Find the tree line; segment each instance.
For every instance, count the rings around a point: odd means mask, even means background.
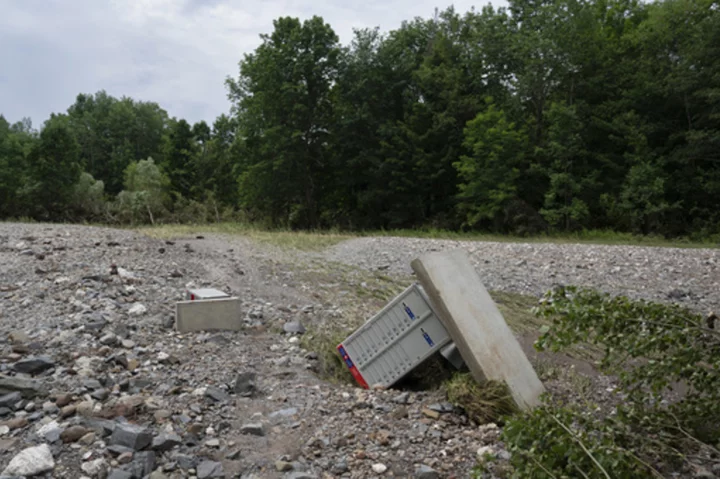
[[[720,7],[715,0],[666,0],[647,4],[632,0],[510,0],[508,8],[486,8],[461,14],[450,8],[429,18],[416,18],[385,34],[376,29],[356,30],[350,45],[342,45],[333,29],[322,19],[279,18],[255,51],[241,58],[238,75],[226,80],[231,109],[211,125],[172,118],[155,103],[109,96],[104,92],[81,94],[65,113],[53,114],[37,132],[27,119],[11,125],[0,115],[0,217],[29,217],[42,220],[84,220],[108,222],[204,221],[238,218],[291,228],[385,229],[431,227],[526,234],[587,229],[608,229],[646,234],[706,236],[720,233]]]

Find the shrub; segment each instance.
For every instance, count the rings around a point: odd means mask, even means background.
[[[547,293],[535,313],[553,320],[553,325],[536,342],[537,349],[557,351],[579,343],[589,343],[602,348],[605,353],[599,366],[603,372],[617,375],[623,400],[614,410],[608,411],[583,405],[563,406],[549,402],[544,408],[510,419],[502,435],[513,454],[513,463],[520,478],[528,471],[536,471],[531,477],[595,477],[614,478],[656,476],[673,472],[685,472],[719,454],[716,446],[720,440],[720,335],[711,322],[700,315],[679,307],[611,296],[587,289],[561,287]]]

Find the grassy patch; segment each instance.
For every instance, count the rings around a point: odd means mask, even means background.
[[[484,424],[492,422],[501,423],[503,418],[516,412],[517,408],[506,385],[496,381],[487,381],[483,383],[476,382],[469,373],[458,374],[446,384],[448,399],[451,403],[464,409],[469,418],[479,424]]]
[[[545,320],[539,318],[533,313],[532,308],[538,305],[538,298],[532,296],[500,291],[491,291],[490,295],[510,327],[516,335],[528,333],[538,332],[543,325],[550,324]]]
[[[661,236],[646,236],[603,230],[588,230],[570,233],[556,233],[531,236],[519,236],[483,233],[479,232],[456,232],[447,230],[431,229],[381,230],[346,232],[335,230],[303,231],[294,231],[278,229],[272,230],[256,225],[241,222],[233,223],[223,223],[193,224],[178,224],[143,226],[134,229],[150,236],[165,239],[179,236],[206,233],[228,234],[244,236],[262,242],[282,247],[306,250],[318,250],[355,237],[400,237],[476,241],[535,243],[584,244],[627,245],[690,248],[720,248],[720,238],[716,237],[701,239],[680,238],[668,239]]]

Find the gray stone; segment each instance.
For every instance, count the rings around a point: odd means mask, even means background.
[[[91,397],[100,401],[103,401],[109,397],[109,392],[106,388],[102,388],[96,390],[91,393]]]
[[[246,434],[258,436],[264,436],[265,432],[264,427],[262,423],[249,423],[242,426],[241,427],[240,431],[242,434]]]
[[[110,444],[125,446],[137,451],[141,450],[150,445],[152,441],[152,437],[148,429],[141,426],[127,423],[117,423],[110,439]]]
[[[198,459],[196,457],[179,453],[171,455],[171,460],[177,463],[177,466],[181,469],[187,470],[196,467],[198,463]]]
[[[61,435],[63,431],[60,427],[54,427],[44,432],[43,436],[46,441],[50,443],[53,443],[59,440]]]
[[[44,413],[40,411],[37,411],[27,416],[28,421],[30,422],[34,422],[44,417]]]
[[[233,390],[237,394],[244,397],[252,397],[257,390],[256,385],[256,380],[257,374],[254,372],[245,372],[238,375],[235,382]]]
[[[38,380],[14,377],[11,377],[0,375],[0,394],[5,394],[17,391],[21,393],[25,399],[29,399],[46,394],[46,391],[42,384]]]
[[[116,335],[111,333],[108,333],[99,339],[100,344],[105,345],[112,346],[117,344],[118,343],[118,339]]]
[[[132,462],[129,464],[128,469],[135,477],[143,478],[150,474],[155,469],[156,455],[153,451],[136,452],[133,456]]]
[[[440,476],[438,472],[426,465],[421,465],[416,469],[415,474],[415,479],[439,479]]]
[[[428,406],[428,409],[441,413],[447,413],[451,412],[455,409],[454,408],[452,404],[448,402],[444,402],[446,403],[438,403],[432,404]]]
[[[198,479],[215,478],[224,478],[225,475],[222,464],[218,462],[207,460],[200,463],[197,468],[197,475]]]
[[[36,375],[54,367],[56,363],[46,356],[39,356],[37,357],[31,357],[20,360],[13,365],[14,370],[27,374]]]
[[[393,398],[393,402],[400,404],[406,404],[409,402],[409,398],[410,396],[409,392],[404,392]]]
[[[297,334],[304,334],[306,331],[305,327],[298,321],[293,321],[285,323],[283,329],[286,333]]]
[[[15,405],[22,400],[22,394],[17,391],[0,396],[0,407],[12,408],[15,409]]]
[[[96,379],[88,378],[90,379],[85,379],[82,383],[85,388],[92,390],[96,390],[102,388],[102,384]]]
[[[44,403],[42,408],[45,413],[50,414],[54,414],[60,411],[59,407],[54,403],[49,401]]]
[[[342,459],[334,464],[331,469],[331,473],[340,475],[345,473],[349,470],[348,467],[347,463],[345,459]]]
[[[117,445],[111,445],[106,448],[108,452],[112,455],[117,456],[119,456],[126,453],[131,453],[129,454],[135,453],[133,449],[125,446]]]
[[[47,444],[41,444],[41,445],[24,449],[13,458],[5,469],[2,474],[12,476],[34,476],[54,469],[55,465],[51,450]]]
[[[178,445],[182,443],[182,439],[179,435],[172,433],[163,433],[154,438],[152,442],[152,449],[160,451],[167,451],[172,449]]]
[[[113,469],[110,473],[107,479],[134,479],[132,474],[129,472],[122,469]]]
[[[205,396],[217,402],[224,402],[229,401],[230,397],[227,392],[219,388],[213,387],[208,387],[205,392]]]
[[[81,422],[88,428],[95,432],[98,436],[103,437],[112,434],[116,427],[116,423],[110,420],[94,418],[86,418]]]
[[[287,408],[285,409],[279,410],[272,413],[270,413],[268,417],[272,418],[281,417],[290,417],[295,415],[299,412],[297,408]]]
[[[11,409],[7,407],[0,407],[0,416],[3,417],[10,415],[13,412],[12,409]]]

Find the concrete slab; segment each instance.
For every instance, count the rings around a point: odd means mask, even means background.
[[[181,332],[185,332],[211,330],[241,330],[243,326],[241,311],[241,302],[239,298],[235,297],[206,300],[183,301],[176,303],[176,318],[175,325],[177,330]]]
[[[527,410],[540,404],[539,396],[544,392],[544,387],[506,322],[478,276],[465,251],[455,250],[450,252],[430,253],[414,260],[411,265],[430,300],[434,310],[444,325],[476,380],[481,381],[488,379],[505,382],[519,408]]]

